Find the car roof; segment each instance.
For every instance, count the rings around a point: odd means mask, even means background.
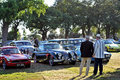
[[[1,49],[10,48],[18,48],[15,46],[2,46],[4,47],[0,47]]]
[[[53,39],[51,40],[48,41],[60,41],[69,40],[67,39]]]
[[[82,38],[70,38],[67,40],[85,40]]]
[[[40,43],[43,44],[59,44],[57,43]]]
[[[11,41],[14,42],[31,42],[28,40],[18,40],[16,41]]]

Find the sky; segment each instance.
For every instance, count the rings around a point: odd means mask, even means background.
[[[45,1],[45,4],[49,5],[47,6],[52,6],[54,4],[55,0],[43,0]]]

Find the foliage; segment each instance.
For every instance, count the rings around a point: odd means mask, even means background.
[[[58,38],[58,35],[56,31],[52,30],[50,30],[50,34],[48,35],[48,39],[53,39]]]
[[[28,35],[28,39],[32,40],[30,39],[34,38],[34,39],[38,38],[38,40],[42,40],[41,35],[36,34],[38,33],[38,30],[32,29],[34,30],[32,30],[30,35]]]
[[[14,40],[15,38],[14,30],[12,29],[9,33],[8,31],[8,36],[7,40]],[[17,36],[18,34],[17,39],[19,40],[21,36],[18,30],[17,32]]]
[[[42,15],[39,17],[38,16],[34,11],[33,16],[32,14],[29,18],[28,24],[27,22],[27,27],[31,28],[29,29],[31,30],[35,29],[33,28],[40,30],[38,32],[42,34],[42,40],[46,40],[44,39],[47,38],[47,32],[51,29],[55,29],[59,26],[62,14],[60,11],[52,7],[49,7],[46,11],[45,15],[40,14]]]
[[[39,17],[42,12],[44,14],[46,10],[47,6],[43,3],[43,0],[4,0],[6,1],[2,1],[0,4],[0,12],[1,10],[0,15],[1,15],[0,18],[3,22],[2,27],[2,36],[5,36],[3,37],[2,38],[2,44],[5,45],[7,40],[8,33],[8,29],[9,25],[13,22],[12,21],[17,19],[21,17],[23,17],[21,16],[26,14],[28,15],[33,13],[34,10],[38,15]]]

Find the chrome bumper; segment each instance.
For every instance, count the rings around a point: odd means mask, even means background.
[[[67,58],[65,59],[54,59],[54,62],[67,62],[76,61],[78,59],[71,58]]]

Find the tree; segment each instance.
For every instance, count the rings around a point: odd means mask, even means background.
[[[48,36],[49,40],[50,39],[58,38],[58,35],[56,31],[52,30],[50,30],[50,34]]]
[[[7,40],[12,40],[16,39],[17,40],[18,38],[19,40],[21,36],[18,30],[17,31],[17,36],[18,34],[17,39],[15,37],[16,33],[15,35],[14,30],[13,28],[9,33],[8,31],[8,36]]]
[[[2,45],[6,45],[6,43],[8,35],[8,28],[9,26],[12,22],[14,20],[19,17],[20,17],[25,14],[32,14],[33,10],[34,11],[38,14],[39,17],[42,12],[44,14],[47,7],[48,6],[45,6],[42,0],[4,0],[6,1],[2,1],[0,4],[0,12],[1,10],[0,15],[1,15],[0,18],[2,21]]]
[[[61,18],[62,18],[62,13],[58,10],[52,7],[49,7],[46,11],[45,15],[40,14],[42,15],[39,17],[38,16],[34,11],[34,13],[29,19],[28,24],[27,22],[27,27],[29,27],[31,31],[32,30],[34,29],[34,28],[40,31],[38,31],[42,36],[42,40],[45,40],[47,37],[47,32],[51,29],[55,29],[59,26]]]

